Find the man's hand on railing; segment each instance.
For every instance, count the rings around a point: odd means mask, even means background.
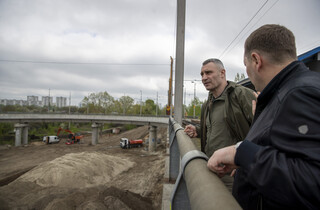
[[[219,177],[223,177],[225,175],[230,173],[239,166],[236,166],[234,162],[234,158],[236,153],[236,149],[234,145],[231,146],[227,147],[218,150],[214,152],[212,156],[210,158],[207,164],[208,168],[212,171],[216,173]]]
[[[186,126],[184,130],[185,133],[191,138],[197,137],[196,127],[192,125],[190,125],[190,124]]]

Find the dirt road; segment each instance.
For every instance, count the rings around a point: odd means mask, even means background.
[[[158,128],[157,137],[163,142],[157,145],[157,152],[150,153],[143,148],[121,149],[118,145],[121,137],[126,137],[131,139],[148,138],[148,127],[144,126],[116,135],[105,134],[99,137],[99,145],[91,146],[91,136],[86,136],[81,144],[65,145],[65,139],[56,144],[45,145],[41,142],[36,142],[24,147],[0,147],[0,209],[44,209],[48,210],[57,209],[146,209],[161,209],[162,186],[164,173],[165,146],[167,134],[166,128]]]

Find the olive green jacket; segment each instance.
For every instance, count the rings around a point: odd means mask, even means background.
[[[228,81],[228,85],[225,89],[227,97],[225,97],[225,109],[224,118],[228,127],[230,134],[237,142],[244,140],[248,132],[251,125],[253,119],[252,108],[252,100],[256,100],[253,94],[253,90],[247,88],[230,81]],[[205,149],[207,141],[207,131],[206,120],[208,112],[209,106],[209,102],[213,103],[212,102],[213,94],[209,93],[208,99],[202,106],[201,110],[200,127],[197,127],[197,131],[198,135],[201,139],[201,151],[205,153]]]

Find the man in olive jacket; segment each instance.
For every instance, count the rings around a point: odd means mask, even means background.
[[[249,89],[230,81],[226,81],[226,72],[222,62],[218,59],[209,59],[204,61],[201,70],[202,82],[209,93],[208,100],[203,105],[201,111],[200,127],[196,127],[192,125],[187,125],[185,131],[189,137],[201,137],[201,150],[209,157],[217,150],[224,147],[232,145],[244,139],[250,127],[253,118],[252,111],[252,102],[255,98],[252,90]],[[223,177],[222,180],[231,192],[233,180],[232,177]]]

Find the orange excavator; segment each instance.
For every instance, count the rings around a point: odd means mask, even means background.
[[[61,131],[63,131],[69,133],[68,136],[68,140],[66,142],[67,146],[68,145],[76,143],[80,143],[80,141],[83,137],[83,135],[77,134],[75,134],[71,131],[67,129],[64,129],[60,127],[58,130],[57,135],[58,137]]]

